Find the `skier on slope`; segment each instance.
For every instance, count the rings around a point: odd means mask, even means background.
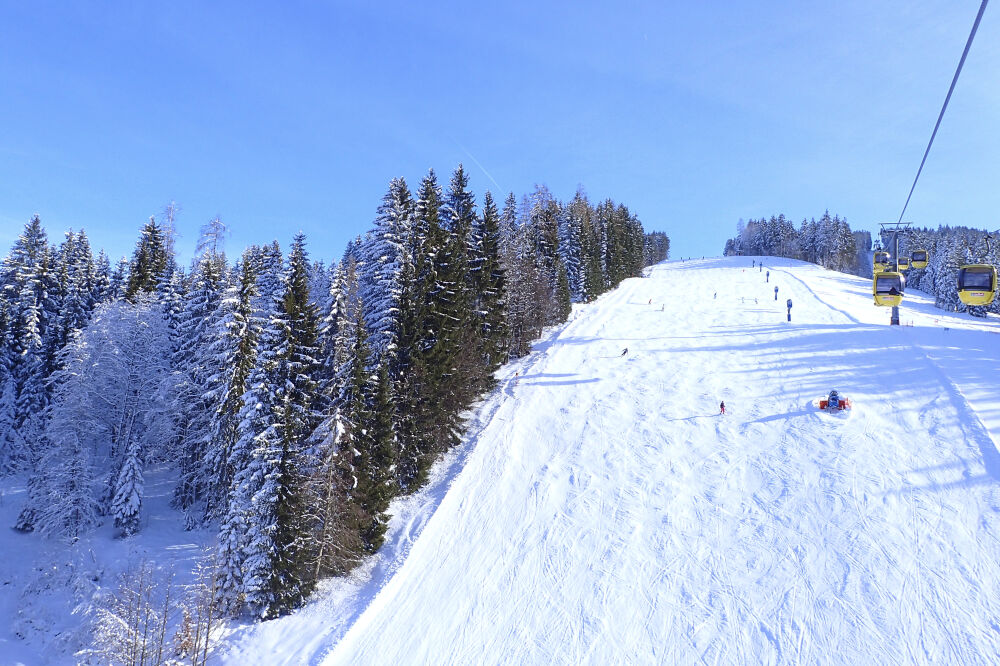
[[[721,403],[720,401],[720,413],[721,415],[725,415],[725,404],[723,400]]]
[[[629,348],[625,347],[622,352],[621,356],[626,356],[628,352],[628,349]]]

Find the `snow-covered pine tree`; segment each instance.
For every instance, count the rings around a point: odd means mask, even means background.
[[[246,390],[240,400],[242,406],[237,420],[238,438],[230,452],[228,464],[235,474],[219,536],[220,597],[224,607],[231,614],[238,614],[247,602],[247,591],[253,599],[250,612],[257,613],[266,609],[266,582],[272,568],[271,555],[274,545],[265,539],[274,529],[273,496],[261,494],[268,477],[273,476],[278,402],[275,370],[277,366],[276,351],[280,341],[280,329],[269,317],[257,341],[255,365],[247,380]]]
[[[485,367],[485,345],[482,337],[481,314],[481,290],[483,286],[481,248],[474,232],[478,226],[474,197],[468,187],[468,176],[460,163],[452,177],[441,207],[440,217],[448,235],[445,253],[438,272],[438,281],[441,288],[435,294],[443,316],[439,329],[439,337],[445,344],[441,347],[443,368],[450,365],[450,370],[442,373],[442,379],[447,385],[442,392],[452,398],[451,405],[445,410],[460,409],[462,403],[468,404],[484,389]],[[450,360],[444,361],[446,355]]]
[[[129,267],[129,262],[128,258],[123,256],[118,261],[114,269],[110,274],[107,295],[104,300],[113,300],[119,298],[124,298],[128,283]]]
[[[286,394],[285,403],[289,411],[284,421],[289,440],[297,446],[309,436],[318,424],[320,417],[315,411],[312,404],[317,390],[316,376],[319,365],[318,335],[319,319],[318,312],[309,295],[309,264],[305,244],[305,236],[300,232],[295,237],[290,251],[281,312],[284,316],[285,336],[279,355],[285,365]]]
[[[482,388],[488,389],[493,380],[492,376],[496,369],[507,360],[509,345],[509,335],[506,317],[507,285],[502,250],[502,235],[501,218],[491,194],[488,190],[484,197],[480,236],[481,240],[482,265],[481,270],[482,279],[480,291],[481,326],[486,367],[484,375],[487,381]]]
[[[561,258],[557,258],[555,266],[556,278],[556,282],[555,297],[557,305],[557,317],[560,322],[567,320],[571,312],[571,294],[567,272]]]
[[[937,268],[934,283],[934,289],[938,306],[950,310],[959,307],[960,303],[957,290],[957,278],[960,267],[967,261],[968,249],[966,242],[958,234],[953,234],[943,245],[940,260],[937,264]]]
[[[338,452],[344,471],[354,479],[343,501],[356,504],[359,510],[354,514],[362,517],[357,524],[343,527],[357,530],[364,549],[370,552],[370,533],[375,520],[370,503],[372,488],[372,417],[371,404],[372,384],[370,372],[367,367],[371,361],[361,304],[351,313],[353,333],[348,358],[343,370],[345,376],[343,391],[337,402],[338,411],[343,417],[343,423],[346,432],[339,442],[340,448]]]
[[[346,357],[348,347],[345,342],[345,329],[350,325],[348,304],[358,300],[358,284],[356,263],[353,257],[347,257],[334,267],[328,300],[329,307],[320,321],[318,331],[318,366],[316,372],[316,379],[318,387],[314,402],[316,411],[323,416],[324,421],[333,413],[333,408],[342,390],[341,369]],[[319,441],[329,437],[322,422],[317,428],[314,439]]]
[[[412,223],[413,202],[405,181],[401,177],[391,180],[388,190],[378,208],[374,226],[358,249],[362,269],[359,275],[360,293],[364,308],[364,315],[370,336],[370,346],[376,360],[395,353],[399,331],[399,301],[402,289],[400,274],[406,257]]]
[[[163,230],[157,223],[155,218],[151,216],[148,223],[143,227],[129,266],[128,281],[124,292],[124,296],[131,299],[141,291],[148,292],[155,292],[160,277],[166,270],[169,259]]]
[[[564,207],[562,216],[560,220],[560,255],[566,268],[571,297],[574,302],[580,302],[585,300],[585,289],[587,264],[584,252],[584,225],[589,222],[590,214],[590,207],[583,189],[579,188],[570,203]]]
[[[199,260],[196,266],[191,287],[185,296],[178,332],[179,345],[171,364],[179,378],[174,387],[173,422],[179,441],[180,480],[175,492],[175,501],[178,506],[188,512],[188,525],[193,526],[204,510],[193,511],[194,504],[203,500],[211,481],[211,470],[205,465],[212,424],[218,406],[211,403],[209,380],[218,371],[216,359],[211,357],[211,345],[218,331],[219,307],[225,286],[219,269],[224,265],[218,256],[206,252]]]
[[[256,296],[257,269],[254,254],[248,251],[243,256],[238,267],[238,282],[226,289],[209,346],[208,355],[211,370],[206,387],[206,401],[214,410],[211,421],[205,459],[206,477],[208,486],[205,501],[205,518],[221,518],[225,512],[234,476],[231,460],[232,451],[239,437],[239,415],[243,409],[242,397],[247,389],[249,377],[256,363],[256,347],[262,324],[254,319],[253,301]]]
[[[430,170],[427,176],[422,180],[415,209],[414,222],[413,276],[407,296],[407,309],[402,329],[409,351],[406,358],[406,366],[399,369],[406,384],[400,392],[400,424],[401,448],[400,475],[401,486],[413,489],[424,483],[434,456],[454,443],[456,415],[449,415],[454,403],[446,376],[453,366],[450,332],[454,322],[448,319],[452,314],[449,299],[454,276],[447,274],[448,264],[449,237],[440,220],[441,192],[434,170]]]
[[[91,295],[92,300],[95,306],[111,298],[110,287],[111,270],[109,258],[102,248],[95,259],[94,278]]]
[[[600,232],[597,222],[596,213],[587,205],[588,213],[582,222],[581,231],[581,248],[584,264],[584,281],[583,285],[584,299],[589,302],[601,295],[606,289],[606,282],[603,270],[603,256]]]
[[[0,477],[14,473],[26,468],[29,462],[27,447],[22,442],[15,429],[15,402],[14,381],[9,372],[0,368]],[[0,353],[5,350],[0,349]]]
[[[503,209],[500,214],[499,227],[499,235],[500,253],[503,261],[508,262],[507,256],[512,253],[517,231],[517,201],[513,192],[509,192],[505,200]]]
[[[55,367],[51,330],[59,314],[50,295],[59,288],[53,273],[53,252],[48,243],[45,231],[37,214],[28,223],[0,268],[0,282],[8,309],[8,339],[11,345],[7,356],[9,379],[13,384],[13,426],[8,437],[14,442],[13,447],[26,454],[29,469],[37,469],[38,459],[44,449],[44,414],[49,402],[49,392],[46,380]],[[28,531],[33,530],[35,502],[29,501],[16,524],[17,530]],[[38,489],[33,478],[29,485],[29,495],[37,499]]]
[[[309,461],[305,460],[306,440],[318,424],[311,402],[316,389],[313,377],[316,367],[316,312],[308,293],[308,261],[303,234],[295,236],[284,281],[285,289],[259,342],[257,366],[250,377],[240,424],[240,439],[233,451],[234,488],[223,528],[224,544],[230,543],[236,526],[245,526],[246,534],[238,551],[227,545],[223,565],[229,573],[239,567],[241,582],[239,590],[224,589],[228,605],[241,598],[252,615],[264,619],[281,615],[300,605],[315,583],[310,565],[316,560],[307,518],[306,487]]]
[[[323,313],[328,312],[330,305],[330,294],[333,275],[324,262],[319,260],[315,260],[310,263],[309,280],[309,289],[310,297],[318,312]]]
[[[372,399],[371,420],[368,426],[367,438],[371,448],[368,457],[367,513],[370,519],[367,529],[362,531],[362,538],[369,552],[376,552],[382,545],[389,518],[388,512],[389,504],[398,492],[398,485],[395,478],[397,450],[394,401],[387,363],[381,363],[378,368]]]
[[[141,440],[137,438],[131,438],[125,451],[122,461],[112,485],[112,491],[109,513],[114,519],[114,524],[122,537],[130,537],[140,530],[139,520],[143,497],[144,485],[143,473],[144,459]]]
[[[265,323],[273,313],[273,308],[275,301],[283,291],[284,261],[280,247],[276,240],[269,244],[257,249],[259,256],[254,260],[257,267],[257,295],[254,301],[255,316]]]
[[[358,322],[364,322],[357,275],[357,264],[354,256],[348,253],[336,267],[331,293],[331,305],[322,325],[321,391],[324,419],[311,436],[317,462],[309,477],[308,518],[315,546],[314,577],[344,573],[357,564],[365,550],[360,531],[365,523],[365,510],[359,502],[350,500],[357,495],[359,478],[355,465],[355,447],[351,440],[357,429],[350,422],[350,414],[344,409],[353,372],[354,347]]]

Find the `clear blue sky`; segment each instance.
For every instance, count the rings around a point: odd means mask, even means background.
[[[226,249],[234,256],[248,243],[279,239],[285,248],[296,229],[307,232],[313,257],[338,259],[348,239],[368,229],[390,178],[403,175],[413,188],[431,166],[445,182],[458,162],[466,164],[479,202],[485,189],[522,195],[541,182],[565,200],[582,184],[594,200],[609,196],[630,206],[647,228],[671,235],[674,257],[719,254],[739,219],[784,213],[796,221],[831,210],[861,229],[897,219],[976,13],[980,0],[798,2],[507,2],[57,3],[0,1],[0,249],[4,254],[26,220],[37,211],[53,238],[69,227],[86,228],[94,244],[115,256],[131,253],[140,225],[172,199],[181,205],[179,250],[189,258],[200,226],[217,213],[233,230]],[[1000,7],[990,6],[906,217],[919,225],[962,224],[997,228],[1000,208]]]

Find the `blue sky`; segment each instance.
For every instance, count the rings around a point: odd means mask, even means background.
[[[189,258],[201,225],[217,214],[233,229],[226,248],[235,255],[248,243],[278,239],[284,247],[299,228],[306,232],[315,258],[337,259],[350,238],[368,229],[390,178],[402,176],[414,187],[430,167],[445,181],[459,161],[465,163],[479,202],[485,189],[522,195],[541,182],[565,200],[582,184],[593,200],[611,197],[628,205],[650,230],[665,230],[673,240],[673,257],[719,254],[739,219],[782,213],[797,221],[831,210],[861,229],[897,219],[976,13],[979,0],[795,2],[354,3],[28,3],[0,0],[0,246],[5,252],[28,217],[39,212],[52,238],[80,226],[113,256],[131,253],[140,225],[172,200],[181,205],[179,250]],[[989,7],[906,217],[918,225],[959,224],[996,228],[1000,198],[1000,8]]]

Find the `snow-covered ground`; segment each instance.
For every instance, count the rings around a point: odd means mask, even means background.
[[[25,497],[25,479],[10,478],[0,481],[0,665],[78,664],[84,659],[74,654],[76,650],[93,648],[90,634],[97,602],[117,588],[120,574],[145,562],[154,566],[156,583],[161,583],[173,574],[174,599],[183,599],[183,586],[193,582],[193,569],[215,538],[211,529],[184,530],[182,513],[169,505],[174,487],[174,475],[162,470],[150,469],[146,479],[141,533],[129,539],[115,538],[115,530],[109,522],[70,547],[64,541],[43,539],[36,535],[18,533],[12,529]]]
[[[307,607],[293,616],[236,631],[223,658],[232,664],[505,663],[999,663],[1000,647],[1000,322],[944,313],[918,292],[907,292],[901,327],[888,327],[889,311],[871,305],[870,282],[790,260],[766,259],[770,282],[745,257],[660,264],[592,304],[577,308],[570,323],[550,334],[528,358],[503,370],[501,387],[476,411],[469,440],[438,467],[428,489],[393,504],[394,519],[385,549],[350,579],[330,581]],[[846,415],[819,414],[812,403],[834,387],[851,398],[855,408]],[[785,322],[785,298],[793,298],[792,323]]]
[[[350,577],[326,581],[304,610],[258,626],[233,624],[212,661],[235,664],[532,663],[999,663],[1000,650],[1000,321],[943,313],[919,292],[907,291],[901,327],[888,327],[889,310],[871,306],[870,282],[790,260],[766,259],[770,282],[744,258],[665,263],[589,305],[577,307],[569,324],[549,332],[531,356],[501,370],[501,386],[473,412],[468,439],[435,467],[429,487],[392,505],[394,516],[384,549]],[[83,540],[68,558],[61,545],[8,530],[0,540],[0,664],[75,663],[70,652],[95,587],[110,588],[118,571],[143,556],[177,572],[182,584],[212,531],[184,532],[180,514],[168,506],[171,484],[154,470],[149,477],[143,532],[129,540],[114,539],[109,526]],[[0,485],[0,521],[13,525],[25,488],[17,478]],[[850,397],[856,408],[839,417],[816,412],[812,403],[833,387]],[[793,298],[792,323],[785,322],[785,298]],[[718,401],[726,400],[727,416],[718,416]]]

